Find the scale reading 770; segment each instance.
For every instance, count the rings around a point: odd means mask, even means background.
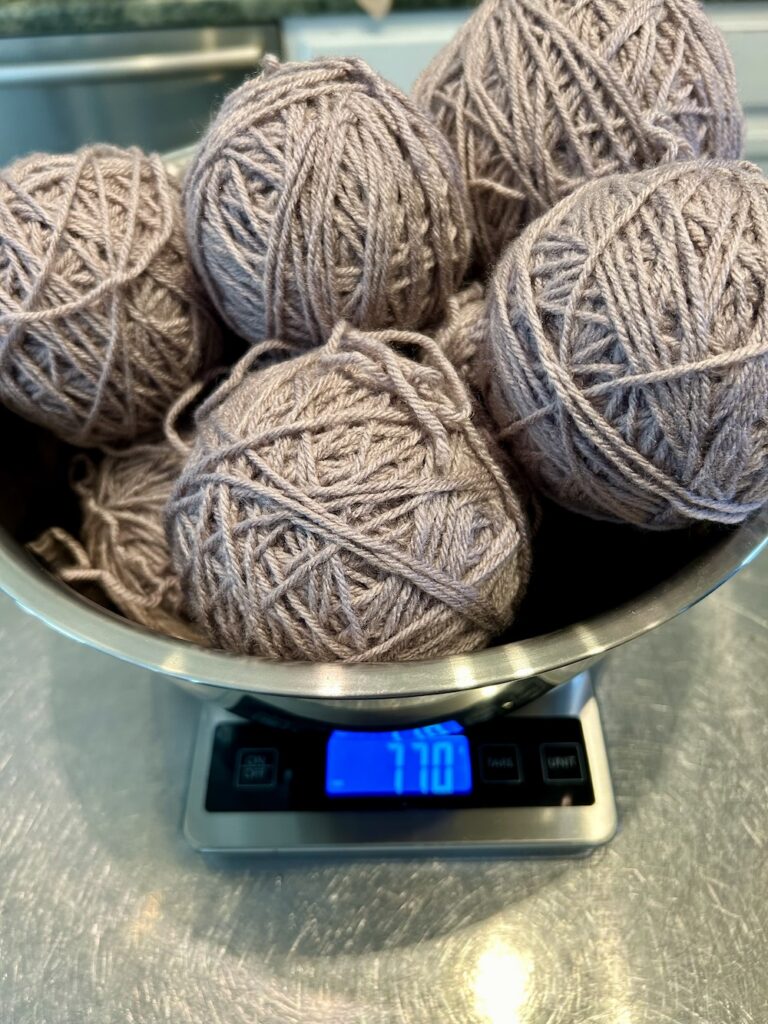
[[[472,777],[470,743],[461,726],[453,721],[410,730],[375,733],[333,731],[327,746],[326,791],[330,797],[355,796],[447,796],[472,793]]]
[[[616,813],[598,711],[589,678],[585,673],[521,709],[469,725],[447,721],[414,728],[385,731],[348,731],[298,722],[291,728],[241,718],[212,704],[203,712],[193,764],[185,823],[186,836],[197,849],[236,852],[333,852],[392,853],[488,852],[559,853],[583,851],[608,840],[616,829]]]

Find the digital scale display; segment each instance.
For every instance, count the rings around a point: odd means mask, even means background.
[[[453,721],[394,731],[349,731],[330,728],[286,729],[237,719],[217,726],[211,752],[205,807],[209,812],[328,810],[341,815],[368,809],[391,810],[438,808],[587,805],[594,800],[581,726],[577,718],[496,718],[464,727]]]
[[[334,798],[372,796],[399,797],[403,796],[442,797],[470,794],[472,790],[472,766],[469,740],[458,723],[448,722],[421,728],[384,732],[358,732],[336,731],[331,733],[327,746],[325,787],[327,795]]]
[[[353,730],[299,720],[244,717],[211,703],[203,709],[193,761],[184,826],[186,836],[196,849],[231,852],[319,854],[352,851],[375,856],[392,852],[499,852],[512,849],[530,853],[579,852],[609,840],[616,828],[616,816],[596,703],[588,676],[584,675],[544,695],[522,711],[459,724],[454,721],[397,729]]]

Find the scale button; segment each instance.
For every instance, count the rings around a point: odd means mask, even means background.
[[[480,764],[482,780],[487,783],[503,783],[510,784],[522,782],[522,772],[518,747],[513,744],[485,744],[480,747]]]
[[[572,783],[585,781],[584,762],[580,743],[545,744],[541,746],[541,755],[543,778],[546,783],[558,784],[567,782]]]
[[[273,748],[241,748],[237,754],[235,781],[237,788],[275,788],[277,781],[278,751]]]

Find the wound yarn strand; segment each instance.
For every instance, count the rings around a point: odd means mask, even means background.
[[[251,342],[277,337],[309,347],[327,339],[342,318],[361,328],[418,328],[437,321],[466,271],[469,247],[467,196],[459,168],[446,140],[408,98],[357,59],[330,59],[282,64],[268,57],[260,77],[249,80],[228,96],[201,144],[186,179],[185,196],[190,247],[195,264],[220,314],[235,331]]]
[[[588,180],[700,157],[738,158],[741,154],[743,122],[731,56],[719,31],[695,0],[486,0],[419,78],[413,90],[417,102],[430,112],[453,145],[469,187],[476,252],[482,265],[491,266],[524,227]]]
[[[199,419],[196,444],[168,507],[167,520],[172,552],[194,615],[215,647],[282,659],[363,661],[412,660],[477,649],[510,624],[531,569],[529,528],[521,504],[472,421],[471,402],[459,378],[434,339],[411,332],[361,332],[341,323],[327,344],[306,355],[246,375]],[[411,359],[399,353],[403,345],[417,354]]]
[[[171,566],[163,519],[166,505],[183,466],[183,455],[169,443],[136,446],[123,452],[105,455],[97,467],[86,455],[79,457],[73,469],[76,475],[74,487],[80,498],[83,518],[80,541],[58,527],[51,528],[29,547],[63,581],[73,585],[89,582],[96,583],[110,600],[129,618],[152,629],[185,639],[200,640],[200,635],[185,616],[183,595],[179,579]]]
[[[129,441],[158,430],[167,409],[215,352],[219,338],[189,263],[182,227],[179,192],[159,157],[109,146],[92,146],[64,156],[34,155],[11,164],[0,176],[0,400],[18,414],[53,431],[62,439],[84,447]]]
[[[677,528],[693,520],[737,524],[768,501],[768,307],[764,285],[768,277],[768,184],[758,168],[746,163],[711,162],[668,165],[651,171],[613,177],[584,187],[527,229],[500,262],[489,291],[486,379],[489,406],[501,433],[520,466],[545,492],[575,511],[652,528]]]

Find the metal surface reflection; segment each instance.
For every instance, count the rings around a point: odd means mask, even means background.
[[[532,963],[498,938],[492,938],[487,947],[480,953],[471,978],[475,1009],[479,1019],[492,1024],[521,1024],[525,1017],[525,1008],[531,983]]]
[[[0,599],[0,1002],[2,1024],[62,1024],[172,1021],[176,1024],[665,1024],[742,1024],[764,1021],[768,998],[768,819],[765,806],[768,789],[768,560],[762,559],[695,610],[610,656],[597,680],[622,829],[612,843],[589,859],[573,861],[433,860],[273,863],[200,858],[181,839],[180,822],[198,703],[167,682],[66,641]]]

